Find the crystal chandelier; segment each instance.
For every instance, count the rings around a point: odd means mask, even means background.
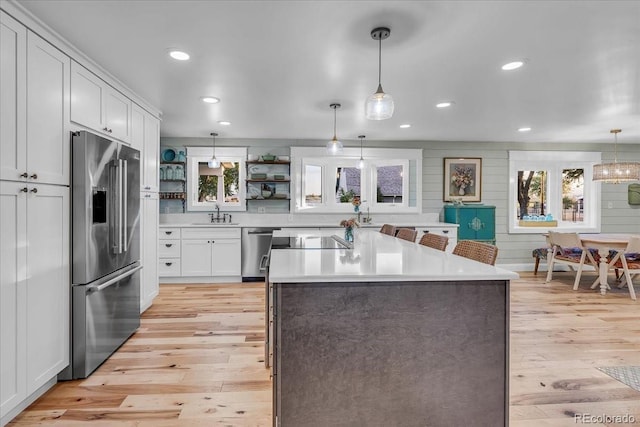
[[[614,134],[614,161],[610,163],[597,164],[593,166],[593,181],[618,184],[616,183],[635,181],[640,181],[640,162],[617,162],[617,134],[621,132],[621,129],[613,129],[609,132]]]

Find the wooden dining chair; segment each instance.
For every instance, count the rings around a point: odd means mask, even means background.
[[[498,253],[498,249],[497,246],[482,242],[467,240],[462,240],[457,243],[453,251],[453,254],[457,255],[480,262],[491,265],[495,265]]]
[[[616,254],[609,264],[609,268],[614,268],[617,270],[622,270],[623,279],[619,287],[627,286],[632,300],[636,300],[635,290],[633,284],[633,278],[640,273],[640,237],[632,236],[625,250],[616,252]]]
[[[396,227],[392,225],[388,224],[384,224],[381,228],[380,231],[381,233],[386,234],[391,236],[395,236],[396,234]]]
[[[441,251],[445,251],[447,245],[449,240],[447,236],[443,236],[435,233],[425,233],[421,238],[418,243],[422,245],[436,249]]]
[[[413,229],[405,228],[400,228],[397,232],[396,237],[405,240],[412,242],[416,242],[415,241],[417,237],[417,230]]]
[[[576,268],[576,275],[574,283],[573,290],[577,290],[578,288],[583,268],[585,264],[592,265],[598,274],[598,264],[590,250],[584,247],[579,237],[578,233],[566,233],[549,231],[548,236],[548,241],[552,248],[550,258],[548,261],[548,270],[545,283],[549,283],[552,279],[554,264],[567,264],[572,271]]]

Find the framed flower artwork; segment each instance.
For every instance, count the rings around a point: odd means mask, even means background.
[[[444,158],[444,176],[443,201],[448,202],[456,201],[467,202],[481,202],[481,184],[482,158]]]

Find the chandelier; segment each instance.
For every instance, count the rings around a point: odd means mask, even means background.
[[[597,181],[607,183],[614,183],[614,184],[633,181],[640,181],[640,162],[617,162],[617,134],[621,132],[621,129],[613,129],[609,132],[614,134],[614,161],[610,163],[597,164],[593,166],[593,181]]]

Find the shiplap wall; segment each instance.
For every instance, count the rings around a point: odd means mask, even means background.
[[[532,234],[508,234],[507,220],[508,192],[508,150],[555,151],[587,151],[602,152],[603,162],[613,161],[613,144],[582,144],[578,143],[548,144],[478,142],[373,141],[365,141],[364,155],[366,158],[366,147],[407,148],[423,148],[423,213],[439,213],[442,220],[443,200],[443,157],[482,157],[482,203],[496,206],[496,242],[500,250],[497,263],[501,265],[508,265],[516,269],[523,269],[534,261],[531,256],[532,249],[545,245],[543,236]],[[627,184],[602,184],[602,233],[631,232],[640,234],[640,206],[630,206],[627,202]],[[216,146],[249,146],[249,154],[261,154],[268,153],[286,155],[290,146],[322,146],[326,141],[296,140],[231,140],[219,139]],[[197,145],[210,145],[211,141],[206,138],[161,138],[161,145],[175,147]],[[618,143],[618,160],[640,161],[640,144],[622,144]],[[359,140],[344,141],[345,146],[359,147]],[[612,208],[607,208],[611,202]]]

